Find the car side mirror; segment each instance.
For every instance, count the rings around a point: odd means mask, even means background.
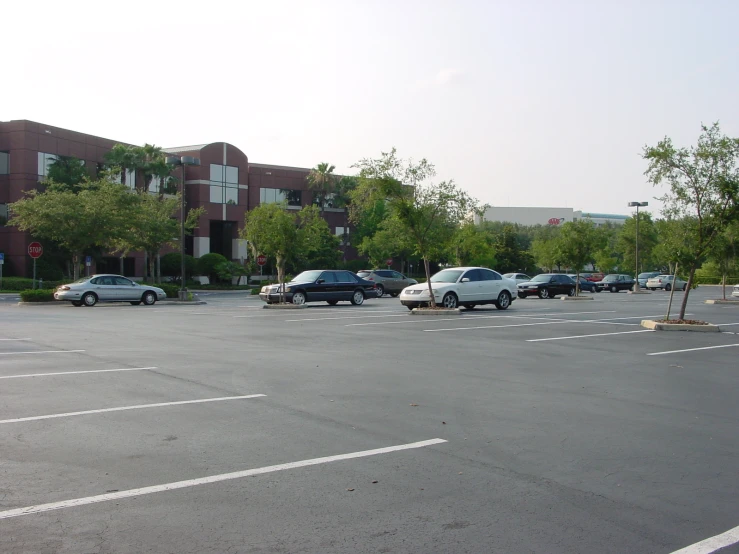
[[[470,282],[470,279],[465,277],[461,279],[461,282],[464,283]]]

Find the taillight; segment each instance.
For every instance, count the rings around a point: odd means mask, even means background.
[[[375,280],[371,277],[366,278],[370,281],[374,281]]]
[[[61,285],[60,290],[71,290],[70,287],[65,285],[66,286],[62,286]]]
[[[662,282],[662,281],[660,278],[659,281],[660,285]]]

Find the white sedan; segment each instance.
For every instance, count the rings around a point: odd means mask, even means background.
[[[432,276],[430,281],[435,303],[446,308],[455,308],[459,306],[471,309],[478,305],[492,304],[501,310],[506,310],[517,297],[517,286],[515,281],[504,277],[498,273],[489,269],[480,267],[459,267],[445,269]],[[401,292],[400,297],[401,304],[411,309],[430,305],[429,283],[422,283],[407,287]]]
[[[739,297],[739,284],[738,284],[733,287],[732,294],[731,292],[732,297]]]

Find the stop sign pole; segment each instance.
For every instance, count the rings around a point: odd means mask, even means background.
[[[34,241],[29,244],[28,248],[28,252],[29,256],[33,259],[33,269],[32,288],[35,289],[36,287],[36,259],[40,257],[43,253],[43,249],[42,245],[38,242]]]

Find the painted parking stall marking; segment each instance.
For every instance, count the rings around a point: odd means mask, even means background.
[[[673,354],[689,352],[698,351],[727,348],[735,347],[739,347],[739,343],[734,344],[730,344],[700,347],[660,352],[647,353],[648,356],[653,356]]]
[[[127,406],[62,413],[0,420],[0,424],[9,424],[43,420],[78,416],[102,413],[125,411],[161,407],[195,404],[257,398],[267,396],[264,394],[253,394],[248,395],[202,399],[157,403]]]
[[[739,543],[739,526],[738,526],[719,535],[714,536],[694,544],[673,552],[672,554],[711,554],[718,551],[733,545]]]
[[[535,339],[527,339],[526,342],[540,342],[549,341],[566,340],[582,338],[596,337],[617,335],[630,334],[645,333],[649,333],[654,332],[654,330],[648,329],[641,329],[643,330],[624,331],[620,332],[604,333],[591,334],[583,335],[579,335],[560,337],[554,337]]]
[[[484,315],[478,315],[466,314],[462,317],[446,318],[434,318],[434,322],[443,321],[459,321],[467,319],[493,319],[517,317],[549,316],[553,317],[560,315],[584,315],[606,313],[615,313],[615,310],[608,310],[606,311],[598,311],[578,312],[545,314],[537,313],[528,316],[522,315],[507,315],[499,314],[490,316]],[[405,321],[381,322],[358,323],[348,324],[345,326],[359,326],[382,325],[402,324],[423,323],[429,323],[429,320],[420,319],[416,320],[409,319]]]
[[[209,484],[269,473],[347,460],[386,454],[399,451],[421,448],[448,442],[443,439],[436,438],[429,440],[375,449],[317,458],[223,474],[187,480],[99,495],[8,510],[0,512],[0,519],[4,519],[109,501],[140,496]]]
[[[38,373],[30,374],[23,374],[4,376],[0,376],[0,379],[32,378],[38,377],[57,376],[103,373],[150,370],[158,369],[157,367],[141,367],[137,368],[125,368],[109,369],[87,370],[79,370],[59,372]]]
[[[50,350],[48,351],[32,351],[10,352],[1,352],[0,356],[11,355],[23,355],[46,354],[50,354],[73,353],[79,353],[86,352],[86,350]]]

